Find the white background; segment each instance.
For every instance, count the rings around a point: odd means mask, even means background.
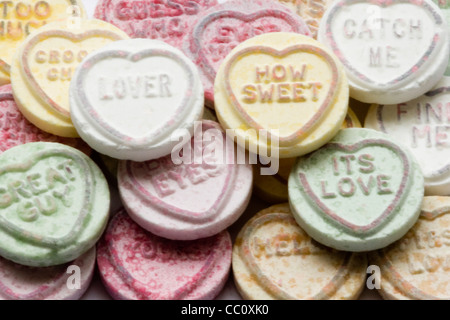
[[[229,230],[233,238],[234,238],[246,221],[257,212],[269,206],[270,205],[264,203],[257,198],[253,197],[249,207],[244,214]],[[81,298],[84,300],[106,300],[111,298],[103,287],[98,275],[98,271],[97,270],[92,283],[86,294]],[[235,288],[231,275],[229,280],[223,291],[216,299],[227,299],[232,300],[241,299]],[[375,291],[371,291],[366,288],[366,289],[361,296],[360,299],[364,300],[381,299],[379,295]],[[88,13],[89,17],[93,16],[94,11],[97,1],[95,0],[82,0]],[[113,187],[111,187],[112,199],[118,199],[117,190]],[[112,204],[112,212],[121,206],[118,202]],[[224,0],[219,0],[219,2],[224,2]]]

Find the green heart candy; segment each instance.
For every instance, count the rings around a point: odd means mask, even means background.
[[[399,239],[412,227],[418,218],[424,193],[424,179],[418,164],[409,151],[394,141],[388,135],[367,129],[343,129],[333,140],[307,157],[299,158],[290,175],[289,182],[289,195],[290,205],[297,222],[317,241],[339,250],[352,251],[367,251],[382,248]]]

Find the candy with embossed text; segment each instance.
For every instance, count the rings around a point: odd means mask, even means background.
[[[98,19],[103,20],[113,24],[127,33],[132,38],[144,38],[161,40],[180,49],[190,27],[195,24],[198,18],[204,11],[217,4],[217,0],[99,0],[94,15]]]
[[[238,290],[245,299],[262,300],[323,300],[334,299],[342,300],[357,299],[364,287],[366,276],[367,259],[366,255],[347,252],[341,252],[322,246],[309,237],[297,224],[287,203],[270,207],[260,212],[247,222],[240,232],[233,247],[233,254],[232,265],[235,282]]]
[[[11,66],[15,52],[22,42],[35,30],[53,21],[64,20],[70,22],[71,17],[80,18],[85,18],[86,15],[82,0],[48,0],[44,1],[38,0],[23,0],[19,1],[0,1],[0,85],[9,83],[10,79]]]
[[[222,62],[232,49],[245,40],[261,34],[273,32],[292,32],[310,36],[310,32],[303,20],[282,6],[270,0],[260,0],[238,1],[234,0],[215,6],[200,16],[195,24],[190,30],[188,35],[185,39],[184,51],[199,67],[205,92],[206,105],[214,108],[214,82],[216,74]]]
[[[402,239],[388,247],[369,254],[369,263],[380,267],[380,293],[385,299],[408,300],[450,300],[450,277],[449,273],[450,265],[450,197],[443,197],[434,196],[425,197],[422,206],[420,218],[414,226]]]
[[[76,300],[82,297],[90,285],[94,273],[96,258],[96,249],[94,247],[75,260],[66,264],[49,267],[31,267],[20,265],[2,258],[0,258],[0,300]]]
[[[296,157],[310,152],[320,147],[332,138],[340,128],[347,113],[349,94],[347,79],[343,68],[339,60],[319,42],[301,34],[277,32],[260,35],[245,41],[232,50],[220,66],[215,82],[215,109],[220,122],[225,129],[231,129],[237,138],[237,143],[255,153],[282,158]],[[269,150],[268,154],[264,154],[265,150]]]
[[[128,38],[126,34],[112,25],[98,20],[82,20],[77,28],[70,28],[66,22],[54,22],[41,28],[23,42],[16,52],[11,69],[11,79],[14,96],[20,110],[26,119],[42,130],[57,135],[65,137],[79,137],[73,125],[70,117],[69,96],[69,86],[77,67],[88,54],[114,41]]]
[[[197,68],[181,51],[161,41],[145,39],[130,39],[113,43],[89,55],[78,68],[70,87],[70,99],[72,120],[80,135],[94,150],[114,158],[125,160],[144,161],[165,156],[171,152],[186,131],[193,132],[194,122],[201,119],[204,107],[204,95]]]
[[[77,149],[57,143],[35,142],[14,147],[0,154],[0,256],[23,265],[40,267],[57,265],[72,261],[95,245],[106,226],[109,215],[110,195],[107,183],[100,170],[91,159]]]
[[[288,178],[291,170],[296,160],[295,158],[289,158],[285,159],[279,159],[279,169],[277,173],[273,175],[261,175],[261,167],[265,166],[259,163],[253,167],[254,171],[254,192],[263,200],[270,203],[279,203],[288,201]],[[349,107],[348,113],[341,128],[361,127],[360,123],[353,111]]]
[[[65,144],[78,149],[88,155],[90,154],[92,150],[85,142],[80,139],[70,138],[64,138],[47,133],[36,127],[23,117],[16,104],[13,97],[11,85],[0,86],[0,153],[5,151],[15,146],[31,142],[55,142]]]
[[[349,78],[350,93],[353,98],[367,103],[394,104],[411,100],[423,94],[432,88],[440,79],[443,75],[449,60],[449,30],[441,10],[430,0],[378,0],[374,1],[358,0],[338,0],[333,3],[324,16],[320,25],[318,39],[328,47],[337,55],[344,65]]]
[[[418,98],[407,102],[395,105],[372,105],[366,117],[365,127],[377,130],[388,134],[394,137],[400,137],[416,158],[420,165],[425,179],[425,191],[427,195],[450,195],[450,162],[449,158],[450,144],[449,134],[450,112],[450,77],[445,77],[430,91]]]
[[[238,219],[247,207],[250,199],[253,179],[251,166],[247,162],[244,150],[235,147],[232,141],[226,138],[225,133],[217,123],[205,120],[198,126],[190,144],[183,142],[182,157],[174,159],[171,155],[158,159],[145,162],[120,161],[118,175],[118,185],[122,201],[131,217],[145,229],[159,236],[176,240],[192,240],[211,236],[224,230]]]
[[[222,289],[228,277],[231,263],[231,242],[230,235],[225,231],[208,238],[191,241],[176,241],[164,239],[145,231],[140,227],[127,215],[125,211],[121,210],[113,218],[104,236],[99,244],[97,258],[101,278],[111,296],[116,299],[127,300],[204,300],[213,299]]]
[[[398,143],[389,135],[368,129],[351,128],[341,130],[333,140],[315,152],[298,160],[291,172],[288,183],[290,203],[294,217],[301,227],[318,242],[339,250],[360,252],[382,248],[401,238],[412,227],[419,217],[421,204],[424,194],[424,179],[419,165],[407,148]]]

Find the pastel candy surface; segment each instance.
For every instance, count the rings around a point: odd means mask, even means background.
[[[448,134],[448,125],[450,121],[450,109],[446,106],[450,101],[450,78],[444,77],[431,91],[416,99],[396,105],[373,105],[366,118],[365,127],[381,131],[395,137],[401,137],[403,142],[411,151],[419,163],[425,178],[425,192],[429,195],[450,195],[450,162],[449,158],[450,142]]]
[[[447,24],[441,11],[431,0],[400,0],[396,1],[386,0],[375,1],[355,0],[340,0],[334,2],[324,16],[320,25],[318,39],[327,46],[337,55],[344,65],[349,78],[350,93],[353,98],[368,103],[391,104],[400,103],[411,100],[423,94],[433,87],[440,79],[444,73],[449,59],[449,33]]]
[[[23,117],[14,100],[11,85],[0,86],[0,153],[15,146],[31,142],[55,142],[65,144],[78,149],[88,155],[90,154],[92,150],[85,142],[80,139],[59,137],[45,132],[36,127]]]
[[[276,0],[280,3],[288,7],[292,10],[296,12],[304,20],[311,32],[313,37],[316,38],[321,20],[326,11],[333,2],[335,0]]]
[[[289,209],[288,203],[273,206],[260,212],[247,222],[240,232],[233,247],[232,267],[236,285],[243,298],[257,300],[300,300],[357,299],[365,285],[367,262],[366,255],[346,252],[340,252],[323,246],[315,242],[297,224]]]
[[[450,252],[449,248],[450,202],[450,197],[424,197],[420,218],[414,226],[402,239],[390,246],[370,254],[369,259],[370,264],[375,264],[380,267],[381,275],[381,287],[379,291],[385,299],[412,300],[450,300],[450,281],[448,259]]]
[[[19,264],[40,267],[62,264],[75,259],[92,247],[100,237],[107,223],[109,214],[110,196],[108,186],[104,177],[96,165],[85,154],[71,147],[56,143],[34,142],[12,148],[0,155],[0,183],[1,187],[0,218],[0,255]]]
[[[61,20],[70,21],[71,17],[85,18],[86,15],[82,0],[48,0],[44,1],[38,0],[26,0],[22,1],[1,1],[0,7],[0,86],[10,82],[10,70],[14,54],[17,49],[27,36],[37,29],[53,21]]]
[[[86,292],[91,282],[94,273],[96,258],[96,253],[95,246],[77,259],[69,263],[61,265],[49,267],[29,267],[20,265],[2,258],[0,258],[0,300],[77,300]],[[74,270],[79,270],[80,274],[80,288],[69,288],[67,283],[72,284],[70,276],[74,274]]]
[[[114,216],[110,223],[106,233],[99,244],[97,259],[101,277],[109,293],[116,299],[139,300],[192,300],[213,299],[222,289],[228,277],[231,263],[231,238],[226,230],[212,237],[193,241],[176,241],[164,239],[147,232],[141,228],[122,210]]]
[[[450,2],[447,0],[432,0],[441,10],[444,17],[448,25],[450,24]],[[450,60],[445,72],[445,76],[450,76]]]
[[[331,139],[341,127],[348,109],[348,86],[346,76],[338,59],[318,42],[312,38],[298,34],[277,32],[265,34],[249,39],[237,46],[226,58],[219,69],[215,82],[215,109],[220,122],[225,129],[232,129],[237,137],[237,142],[244,147],[243,139],[248,140],[245,144],[253,153],[263,153],[268,148],[272,157],[286,158],[299,156],[315,150]],[[269,139],[264,139],[265,133]]]
[[[128,38],[126,34],[112,25],[98,20],[81,20],[79,26],[75,27],[70,26],[65,22],[55,22],[42,27],[25,40],[16,52],[11,69],[11,82],[16,101],[20,110],[26,119],[42,130],[63,137],[79,137],[72,123],[70,116],[69,93],[69,86],[78,65],[88,54],[114,41]]]
[[[98,19],[106,21],[115,25],[126,32],[132,38],[144,38],[161,40],[169,44],[178,48],[182,47],[183,40],[191,26],[196,23],[198,18],[204,11],[217,4],[216,0],[129,0],[99,0],[96,9],[94,16]]]
[[[289,177],[289,200],[295,219],[304,230],[318,242],[339,250],[352,251],[368,251],[382,248],[401,238],[412,227],[419,217],[421,204],[424,193],[424,180],[419,165],[407,149],[397,143],[388,135],[369,129],[350,128],[341,130],[332,141],[307,157],[299,158]]]
[[[296,160],[295,158],[289,158],[285,159],[279,159],[279,169],[277,173],[273,175],[261,175],[261,167],[265,167],[259,163],[253,167],[254,171],[254,192],[263,200],[270,203],[279,203],[288,201],[288,180],[290,172]],[[361,127],[359,120],[351,109],[348,109],[348,113],[343,123],[342,128]]]
[[[273,32],[293,32],[311,36],[310,32],[304,21],[286,8],[270,0],[258,0],[238,1],[234,0],[223,3],[212,8],[201,15],[185,39],[184,50],[189,57],[197,64],[200,69],[205,92],[206,105],[214,108],[214,82],[217,71],[225,57],[240,43],[257,35]]]
[[[78,68],[70,87],[70,99],[72,120],[80,135],[92,148],[101,153],[117,159],[140,161],[155,159],[170,154],[177,142],[186,132],[193,132],[194,122],[201,119],[204,107],[204,95],[197,68],[182,52],[164,42],[146,39],[133,39],[115,42],[89,55]]]
[[[122,201],[132,219],[145,229],[159,236],[176,240],[193,240],[214,235],[225,229],[237,220],[245,210],[250,200],[253,179],[251,166],[247,164],[237,164],[237,159],[245,159],[244,151],[234,146],[233,142],[227,139],[225,133],[217,123],[205,120],[197,130],[191,141],[183,148],[182,152],[185,157],[173,159],[171,155],[155,160],[144,162],[121,161],[119,165],[118,178],[118,184]]]

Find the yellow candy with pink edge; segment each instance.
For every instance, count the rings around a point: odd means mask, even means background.
[[[253,152],[274,157],[285,158],[297,157],[318,149],[336,135],[347,113],[349,96],[348,81],[340,61],[319,42],[309,37],[293,33],[269,33],[252,38],[242,43],[232,50],[220,66],[215,81],[215,109],[220,122],[225,129],[231,129],[227,133],[236,137],[237,143]]]
[[[76,21],[70,17],[81,18],[86,18],[86,14],[82,0],[23,0],[21,1],[0,1],[0,86],[10,82],[10,69],[14,54],[18,47],[26,38],[31,33],[35,30],[51,22],[60,20],[71,21]]]
[[[261,166],[259,163],[253,167],[254,173],[254,193],[263,200],[270,203],[279,203],[288,201],[288,186],[287,184],[290,172],[296,160],[296,158],[279,159],[279,171],[274,175],[261,175]],[[348,112],[342,125],[342,129],[355,127],[360,128],[362,127],[360,122],[355,113],[349,107]]]
[[[69,94],[69,85],[76,68],[83,59],[90,53],[114,41],[129,38],[124,32],[111,24],[98,20],[82,20],[78,26],[71,26],[65,21],[51,23],[41,28],[28,37],[20,46],[14,57],[11,69],[11,79],[14,97],[20,110],[29,121],[42,130],[57,135],[65,137],[78,137],[78,133],[73,125],[70,117]]]

